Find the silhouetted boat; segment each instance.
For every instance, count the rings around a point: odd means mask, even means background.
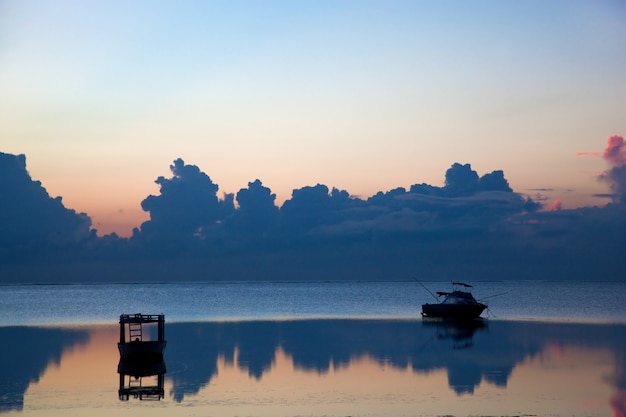
[[[486,305],[476,300],[470,292],[471,285],[459,282],[452,282],[454,287],[452,292],[437,292],[437,297],[445,297],[440,303],[431,304],[427,303],[422,305],[422,316],[427,317],[431,317],[451,319],[473,319],[478,318],[487,307]]]
[[[122,314],[119,321],[120,327],[120,341],[117,345],[122,358],[137,359],[144,359],[149,360],[162,358],[166,343],[164,336],[164,326],[165,320],[164,315],[151,315],[138,313],[136,314]],[[144,325],[157,324],[157,340],[144,340]]]

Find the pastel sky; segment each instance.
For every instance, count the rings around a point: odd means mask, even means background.
[[[139,205],[146,196],[160,192],[154,181],[158,176],[172,176],[168,168],[177,157],[207,173],[223,192],[234,193],[258,178],[276,194],[279,206],[295,189],[320,183],[366,198],[378,192],[420,183],[442,186],[445,172],[454,162],[469,163],[481,175],[501,168],[514,191],[561,200],[564,208],[606,204],[609,200],[592,196],[608,190],[596,177],[607,165],[600,157],[576,157],[576,152],[602,152],[609,136],[626,134],[626,3],[620,0],[488,1],[314,1],[0,0],[0,152],[26,155],[30,177],[41,182],[51,196],[62,196],[65,206],[88,214],[101,235],[115,231],[124,237],[148,218]]]

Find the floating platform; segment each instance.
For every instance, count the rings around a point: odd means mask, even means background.
[[[138,313],[136,314],[122,314],[119,319],[120,329],[120,340],[118,344],[119,353],[122,358],[137,361],[150,361],[162,359],[166,344],[164,332],[165,322],[165,318],[164,314],[156,315]],[[146,331],[145,326],[157,325],[157,340],[151,340],[146,336]]]

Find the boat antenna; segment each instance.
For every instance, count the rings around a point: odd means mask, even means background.
[[[423,287],[436,301],[440,301],[439,300],[424,284],[416,278],[412,278]]]

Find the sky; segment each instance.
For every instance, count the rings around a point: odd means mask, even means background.
[[[601,156],[609,137],[626,133],[626,3],[619,1],[305,1],[76,1],[0,0],[0,152],[26,155],[30,177],[41,182],[52,197],[62,196],[64,206],[89,215],[100,235],[113,232],[125,237],[150,216],[140,208],[144,198],[160,191],[155,179],[170,174],[170,166],[178,157],[207,173],[221,193],[236,193],[257,178],[275,194],[278,206],[291,197],[292,190],[321,183],[366,198],[380,192],[421,183],[443,186],[444,174],[453,163],[469,164],[481,174],[502,169],[513,190],[564,208],[607,204],[611,199],[596,196],[610,191],[598,177],[608,166]]]

